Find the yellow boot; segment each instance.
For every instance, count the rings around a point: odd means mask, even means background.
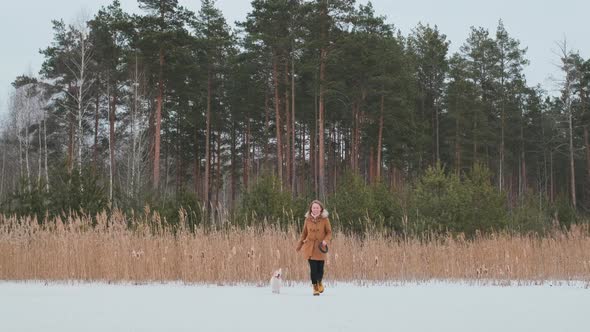
[[[321,281],[318,284],[318,289],[319,293],[323,293],[324,291],[324,287]]]
[[[314,296],[318,296],[320,295],[319,288],[318,284],[313,284],[313,294]]]

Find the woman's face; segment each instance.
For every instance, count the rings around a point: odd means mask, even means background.
[[[322,209],[320,205],[316,203],[313,203],[311,209],[312,213],[314,216],[318,216],[321,212]]]

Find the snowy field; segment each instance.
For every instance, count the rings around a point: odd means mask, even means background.
[[[330,331],[471,331],[536,331],[590,331],[590,289],[583,283],[530,286],[471,286],[467,284],[435,282],[387,286],[359,286],[348,284],[328,285],[325,293],[318,297],[311,296],[311,288],[306,285],[283,287],[280,295],[272,294],[269,287],[241,286],[219,286],[164,284],[136,285],[80,284],[59,284],[0,282],[0,331],[78,332],[83,331],[270,331],[274,332],[303,331],[325,332]]]

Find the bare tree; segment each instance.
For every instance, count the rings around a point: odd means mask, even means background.
[[[15,136],[19,144],[20,177],[26,177],[27,183],[27,189],[31,191],[31,178],[30,153],[32,142],[34,138],[34,133],[29,132],[33,126],[37,123],[40,130],[40,124],[43,118],[43,111],[44,103],[42,93],[38,88],[36,83],[30,83],[16,88],[16,89],[11,97],[10,108],[12,123],[14,130]]]
[[[129,155],[127,159],[128,161],[128,177],[127,181],[128,185],[128,195],[133,198],[136,196],[139,188],[143,185],[142,181],[142,175],[149,165],[144,161],[148,160],[149,147],[147,143],[148,130],[148,119],[141,110],[145,108],[143,97],[145,93],[146,85],[144,81],[145,75],[139,70],[138,59],[136,55],[134,70],[132,74],[133,97],[130,107],[130,124],[129,122],[130,137],[128,144]]]
[[[91,103],[91,89],[93,81],[90,77],[89,68],[92,58],[92,45],[89,40],[89,30],[83,18],[83,14],[81,14],[78,23],[69,26],[69,33],[74,43],[71,52],[65,62],[65,66],[74,79],[72,89],[66,89],[65,92],[73,101],[73,105],[64,104],[74,116],[77,121],[76,142],[77,140],[77,157],[78,171],[81,177],[82,161],[82,153],[84,141],[84,120],[89,110]]]
[[[571,198],[574,209],[576,206],[575,169],[574,157],[573,134],[573,117],[572,102],[575,92],[575,84],[576,70],[573,58],[574,53],[568,47],[566,37],[562,41],[556,42],[558,49],[557,54],[560,58],[559,69],[564,73],[564,78],[558,82],[561,93],[561,100],[564,113],[566,115],[568,123],[569,145],[570,182],[571,190]]]

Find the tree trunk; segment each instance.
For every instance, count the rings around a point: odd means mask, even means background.
[[[276,136],[276,145],[277,167],[278,178],[281,183],[281,189],[282,191],[283,173],[282,144],[282,139],[280,115],[280,98],[279,91],[278,68],[278,55],[274,53],[273,60],[273,77],[274,85],[275,107],[275,114]]]
[[[317,148],[316,144],[317,140],[318,124],[318,98],[317,93],[314,99],[314,112],[313,131],[310,127],[310,167],[313,178],[312,183],[314,190],[314,192],[317,196],[319,192],[318,183],[317,151],[316,148]]]
[[[154,153],[153,176],[153,187],[156,191],[159,189],[160,175],[160,155],[161,133],[161,118],[163,98],[163,78],[164,56],[164,52],[163,47],[160,47],[159,54],[159,64],[158,87],[157,103],[155,119],[154,140]]]
[[[270,145],[269,146],[270,136],[270,128],[269,95],[269,94],[266,88],[265,91],[265,107],[264,105],[265,113],[265,138],[264,155],[264,159],[263,166],[266,167],[269,165]]]
[[[3,150],[2,165],[2,169],[0,177],[0,201],[4,201],[4,184],[5,174],[6,154],[6,147],[5,147],[1,150]]]
[[[195,151],[194,172],[194,189],[195,193],[198,198],[202,199],[202,189],[200,185],[201,184],[200,179],[201,174],[200,172],[201,162],[199,153],[198,130],[196,130],[196,138]]]
[[[180,116],[176,116],[176,131],[178,134],[176,137],[177,140],[175,144],[175,164],[176,162],[175,169],[175,194],[178,195],[182,186],[181,182],[182,170],[182,163],[181,156],[182,146],[182,142],[181,138],[182,134],[180,126]]]
[[[284,98],[286,126],[286,149],[285,153],[286,161],[286,179],[285,184],[288,189],[291,185],[291,177],[292,163],[291,158],[292,154],[291,151],[292,147],[291,138],[291,117],[290,113],[289,82],[289,76],[288,57],[285,58],[284,75],[284,83],[285,87]],[[292,194],[292,188],[290,188]]]
[[[327,141],[326,145],[328,146],[326,153],[327,165],[326,188],[326,192],[332,191],[334,185],[333,178],[332,173],[333,175],[333,167],[335,160],[333,151],[332,146],[333,146],[332,142],[334,141],[333,130],[334,126],[331,123],[328,129],[327,127]]]
[[[250,153],[250,141],[251,127],[250,120],[248,117],[247,122],[245,136],[245,140],[243,164],[243,192],[247,192],[248,188],[249,179],[249,175],[250,169],[249,171]]]
[[[211,134],[211,119],[212,77],[211,68],[208,71],[207,96],[207,105],[206,122],[205,145],[205,164],[204,185],[203,189],[204,203],[206,207],[206,216],[209,217],[210,207],[210,178],[211,156],[210,138]]]
[[[523,122],[522,115],[521,113],[520,135],[521,147],[520,151],[521,167],[521,195],[525,195],[527,188],[527,180],[526,169],[525,150],[524,131],[524,127]],[[502,127],[502,132],[504,131]],[[502,137],[503,141],[504,137]]]
[[[109,148],[110,166],[109,189],[109,206],[113,201],[113,184],[115,173],[116,166],[115,161],[115,129],[116,113],[117,91],[115,86],[113,91],[112,102],[109,108]]]
[[[501,87],[502,91],[501,102],[501,133],[500,154],[499,177],[499,190],[501,191],[503,190],[504,174],[505,146],[505,111],[504,88],[504,65],[503,67],[504,62],[502,60],[502,70]],[[521,115],[521,130],[522,128],[522,113]]]
[[[306,175],[305,168],[306,162],[305,158],[306,154],[306,144],[307,140],[306,136],[306,126],[304,122],[302,122],[301,125],[300,135],[301,135],[300,158],[300,173],[301,175],[298,180],[299,180],[299,192],[304,193],[305,191],[305,179],[309,177],[304,176]],[[313,174],[313,171],[308,173]]]
[[[100,96],[100,89],[97,88],[96,91],[95,116],[94,131],[93,157],[93,164],[92,169],[93,175],[96,175],[98,162],[98,134],[99,118]],[[97,82],[97,86],[101,86],[99,82]]]
[[[20,133],[20,128],[17,128],[16,131],[17,138],[19,145],[19,180],[23,178],[24,176],[24,166],[23,155],[22,146],[23,140]]]
[[[221,188],[222,183],[221,182],[222,178],[221,169],[221,130],[218,130],[217,141],[217,147],[216,152],[217,160],[217,167],[215,185],[215,202],[214,206],[216,211],[219,211],[219,192]]]
[[[357,157],[356,149],[357,145],[356,144],[356,137],[358,122],[358,118],[357,103],[358,102],[354,101],[351,106],[352,116],[352,123],[351,138],[350,161],[351,170],[353,173],[357,173],[357,160],[356,155]]]
[[[379,121],[378,138],[377,145],[377,151],[376,172],[376,181],[379,182],[381,177],[382,151],[383,130],[384,122],[384,95],[382,95],[381,98],[380,112]]]
[[[40,188],[42,175],[42,142],[41,125],[41,121],[39,121],[38,124],[38,169],[37,186],[38,190]]]
[[[291,174],[292,180],[291,185],[293,196],[295,198],[297,194],[296,185],[296,175],[297,169],[295,136],[296,138],[295,129],[295,78],[294,80],[295,75],[294,60],[296,59],[291,59],[291,100],[292,104],[291,109],[291,130],[292,140],[291,138],[292,146],[292,158],[291,156],[292,164],[292,170]]]
[[[318,169],[319,195],[320,199],[325,199],[326,194],[325,181],[325,144],[324,135],[325,113],[325,103],[324,99],[325,91],[325,82],[324,84],[325,76],[325,64],[323,59],[320,66],[320,83],[319,106],[318,133],[319,142],[318,147],[319,150],[318,155]],[[321,53],[325,53],[324,49]],[[321,57],[325,57],[325,54]]]
[[[67,164],[68,174],[72,175],[71,174],[73,168],[74,140],[74,115],[72,111],[69,111],[68,114],[69,119],[68,148]],[[71,91],[74,89],[70,86],[69,89]]]
[[[369,183],[373,184],[375,179],[375,173],[374,175],[375,166],[375,162],[374,147],[372,146],[370,146],[369,151]]]
[[[332,127],[333,147],[332,152],[333,158],[332,156],[333,161],[332,168],[332,192],[335,192],[337,187],[337,182],[338,170],[337,166],[339,162],[338,153],[338,146],[339,148],[338,139],[338,133],[336,124],[335,123]]]
[[[590,141],[589,137],[588,126],[584,124],[583,130],[584,128],[584,140],[586,156],[587,167],[586,171],[586,181],[587,195],[586,200],[587,204],[590,204]]]
[[[553,160],[553,153],[554,152],[550,151],[550,201],[552,204],[555,200],[555,197],[554,192],[555,194],[554,187],[554,179]]]
[[[357,172],[360,170],[361,155],[360,150],[361,139],[360,139],[362,116],[360,109],[360,101],[356,105],[355,119],[354,136],[353,154],[354,166],[354,171]]]
[[[26,121],[25,126],[25,135],[24,139],[25,143],[24,145],[25,151],[25,158],[26,174],[27,186],[29,193],[31,190],[30,169],[29,158],[29,130],[28,132],[29,126],[29,121]]]
[[[587,166],[586,169],[586,173],[585,186],[586,190],[585,194],[585,198],[586,208],[590,207],[590,140],[588,130],[587,120],[588,114],[588,104],[587,97],[583,88],[580,92],[580,96],[583,116],[582,117],[584,124],[583,123],[584,141],[584,145],[585,149]]]
[[[570,168],[570,172],[571,176],[570,177],[571,195],[572,203],[575,210],[576,207],[576,198],[575,175],[574,155],[573,138],[573,112],[570,106],[568,110],[569,119],[568,123],[569,127],[569,148]]]
[[[165,199],[169,193],[169,189],[170,177],[169,179],[170,173],[170,161],[171,137],[169,129],[171,124],[166,120],[163,127],[164,136],[163,145],[164,163],[165,171],[164,169],[165,176],[165,180],[163,184],[163,189],[161,185],[160,188],[164,194]],[[162,117],[165,117],[164,113]]]
[[[201,163],[199,145],[199,131],[198,122],[199,112],[195,112],[195,149],[194,172],[194,189],[195,193],[198,198],[203,199],[202,190],[200,186],[200,171]]]
[[[461,143],[460,139],[461,139],[460,131],[460,127],[458,117],[456,120],[456,126],[455,147],[455,162],[456,174],[460,176],[461,170]]]
[[[473,164],[474,166],[477,162],[477,143],[478,145],[477,138],[478,138],[477,131],[477,116],[478,115],[474,114],[473,131],[473,156],[472,161],[473,159]]]
[[[326,65],[328,52],[327,47],[327,29],[328,19],[327,4],[322,6],[320,14],[322,19],[320,23],[321,25],[321,39],[324,44],[320,47],[320,53],[319,94],[319,109],[318,130],[319,140],[318,169],[319,195],[320,200],[324,200],[326,196],[325,179],[325,173],[324,160],[325,156],[324,135],[325,113],[325,97],[326,83],[325,79],[326,73]]]
[[[234,121],[233,126],[231,134],[231,150],[230,154],[231,162],[231,188],[230,201],[229,208],[233,208],[234,203],[236,199],[237,183],[237,176],[236,165],[237,161],[236,154],[236,149],[237,131],[238,129]]]
[[[138,58],[136,52],[135,57],[135,63],[134,82],[133,86],[134,90],[133,104],[131,122],[132,149],[131,177],[131,184],[129,190],[131,198],[135,198],[136,192],[137,194],[135,178],[139,179],[136,173],[137,168],[138,170],[139,159],[137,149],[137,136],[136,129],[138,109],[138,98],[139,100],[138,91],[139,85]]]
[[[433,101],[433,107],[435,115],[435,138],[436,150],[435,148],[436,154],[436,159],[435,161],[436,163],[440,162],[440,147],[439,122],[439,113],[438,106],[436,101]]]
[[[86,75],[85,72],[88,60],[86,52],[87,51],[86,46],[84,35],[80,33],[80,40],[81,44],[80,49],[80,57],[79,70],[80,70],[78,78],[79,84],[77,88],[77,98],[78,136],[78,161],[78,172],[81,178],[82,172],[82,146],[84,133],[83,129],[83,120],[86,106],[84,104],[85,95],[84,91]]]
[[[44,144],[45,156],[44,161],[45,175],[46,181],[45,186],[46,192],[49,192],[49,185],[48,166],[48,157],[47,140],[46,121],[45,111],[44,114],[43,124],[44,136]]]

